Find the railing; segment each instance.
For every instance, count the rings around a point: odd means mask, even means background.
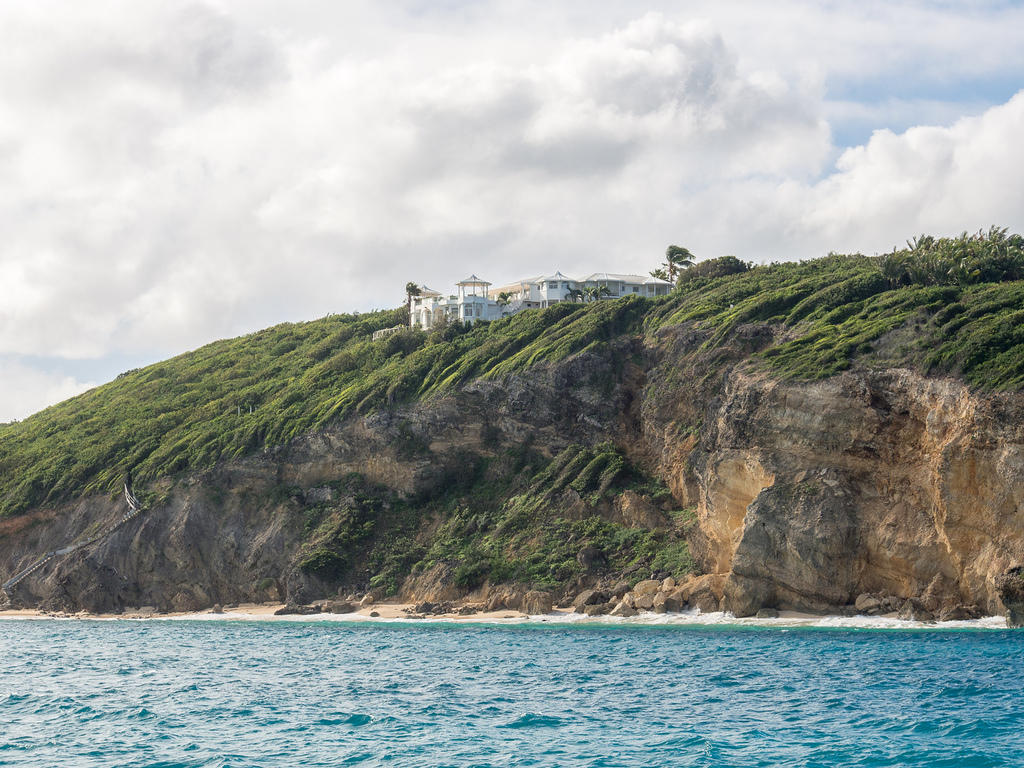
[[[7,592],[23,580],[58,556],[69,554],[92,544],[111,535],[123,525],[144,511],[129,487],[125,483],[124,494],[129,510],[111,526],[85,541],[75,543],[53,551],[48,552],[21,571],[0,585],[0,591]]]
[[[373,332],[372,339],[374,341],[388,337],[406,329],[406,325],[397,325],[392,327],[383,329]]]

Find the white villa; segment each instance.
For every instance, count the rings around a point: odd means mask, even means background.
[[[542,308],[573,299],[574,292],[585,292],[588,288],[604,289],[599,299],[615,299],[630,295],[650,297],[667,295],[672,287],[671,282],[648,276],[624,274],[596,273],[579,280],[568,277],[557,271],[552,275],[529,278],[495,288],[474,274],[456,284],[457,294],[446,296],[425,286],[420,286],[420,296],[413,297],[410,315],[410,326],[430,330],[440,317],[471,323],[481,320],[495,320],[529,309]]]

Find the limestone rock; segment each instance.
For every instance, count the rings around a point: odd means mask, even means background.
[[[854,604],[857,611],[865,614],[873,611],[877,611],[881,606],[881,600],[876,596],[866,593],[861,593],[856,599]]]
[[[320,613],[320,606],[306,605],[300,605],[290,604],[281,607],[274,612],[274,615],[310,615]]]
[[[634,587],[632,591],[634,595],[639,596],[650,595],[652,596],[660,590],[662,586],[661,582],[653,579],[649,579],[638,582]]]
[[[601,602],[585,605],[583,608],[582,613],[588,616],[595,616],[607,614],[614,608],[614,604],[610,602]]]
[[[637,611],[625,601],[621,601],[610,611],[610,615],[622,617],[631,617],[637,615]]]
[[[662,582],[661,589],[665,591],[670,591],[676,587],[676,580],[671,576],[665,578]]]
[[[778,610],[771,608],[761,608],[756,613],[755,617],[759,619],[767,619],[778,618],[779,614]]]
[[[958,604],[944,607],[939,615],[939,621],[956,621],[971,620],[979,618],[981,614],[977,607],[972,605]]]
[[[625,581],[618,581],[612,588],[610,592],[611,596],[617,599],[620,599],[630,591],[629,583]]]
[[[996,578],[996,587],[999,598],[1005,609],[1008,628],[1019,628],[1024,627],[1024,566],[1013,566]]]
[[[374,596],[370,593],[366,593],[359,602],[359,607],[364,608],[369,606],[373,604],[375,600]]]
[[[572,604],[573,611],[577,613],[584,613],[584,608],[591,605],[603,604],[608,602],[609,596],[603,591],[592,589],[588,589],[578,594]]]
[[[681,604],[677,596],[673,593],[667,593],[663,591],[657,593],[653,598],[653,610],[657,613],[675,613],[681,611]]]
[[[652,611],[654,608],[654,603],[655,593],[650,593],[638,595],[634,593],[633,596],[633,604],[637,610]]]
[[[551,593],[545,591],[531,590],[524,595],[522,602],[522,611],[530,615],[542,615],[550,613],[553,608],[553,602]]]
[[[925,607],[923,600],[907,599],[900,608],[898,612],[898,618],[902,620],[925,622],[934,620],[934,614]]]

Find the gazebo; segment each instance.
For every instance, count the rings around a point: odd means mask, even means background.
[[[487,288],[493,284],[482,279],[473,274],[471,276],[457,283],[459,300],[463,299],[467,296],[482,296],[486,298],[487,294]],[[477,290],[482,288],[482,293]]]

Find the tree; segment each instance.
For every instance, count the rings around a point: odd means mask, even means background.
[[[566,292],[565,299],[573,303],[580,302],[584,302],[584,291],[578,288],[574,288]]]
[[[674,245],[670,245],[666,248],[665,257],[665,265],[667,272],[669,281],[675,283],[677,272],[684,268],[692,267],[696,260],[694,256],[687,248]]]
[[[669,276],[664,267],[660,267],[653,270],[649,273],[653,278],[669,281]]]
[[[589,286],[583,290],[584,301],[595,301],[611,294],[610,289],[606,286]]]
[[[510,293],[506,292],[502,292],[497,295],[496,302],[498,305],[503,307],[508,305],[512,297]]]
[[[414,282],[407,282],[405,287],[406,297],[406,302],[410,320],[412,319],[412,310],[413,298],[421,295],[422,292],[420,287]]]

